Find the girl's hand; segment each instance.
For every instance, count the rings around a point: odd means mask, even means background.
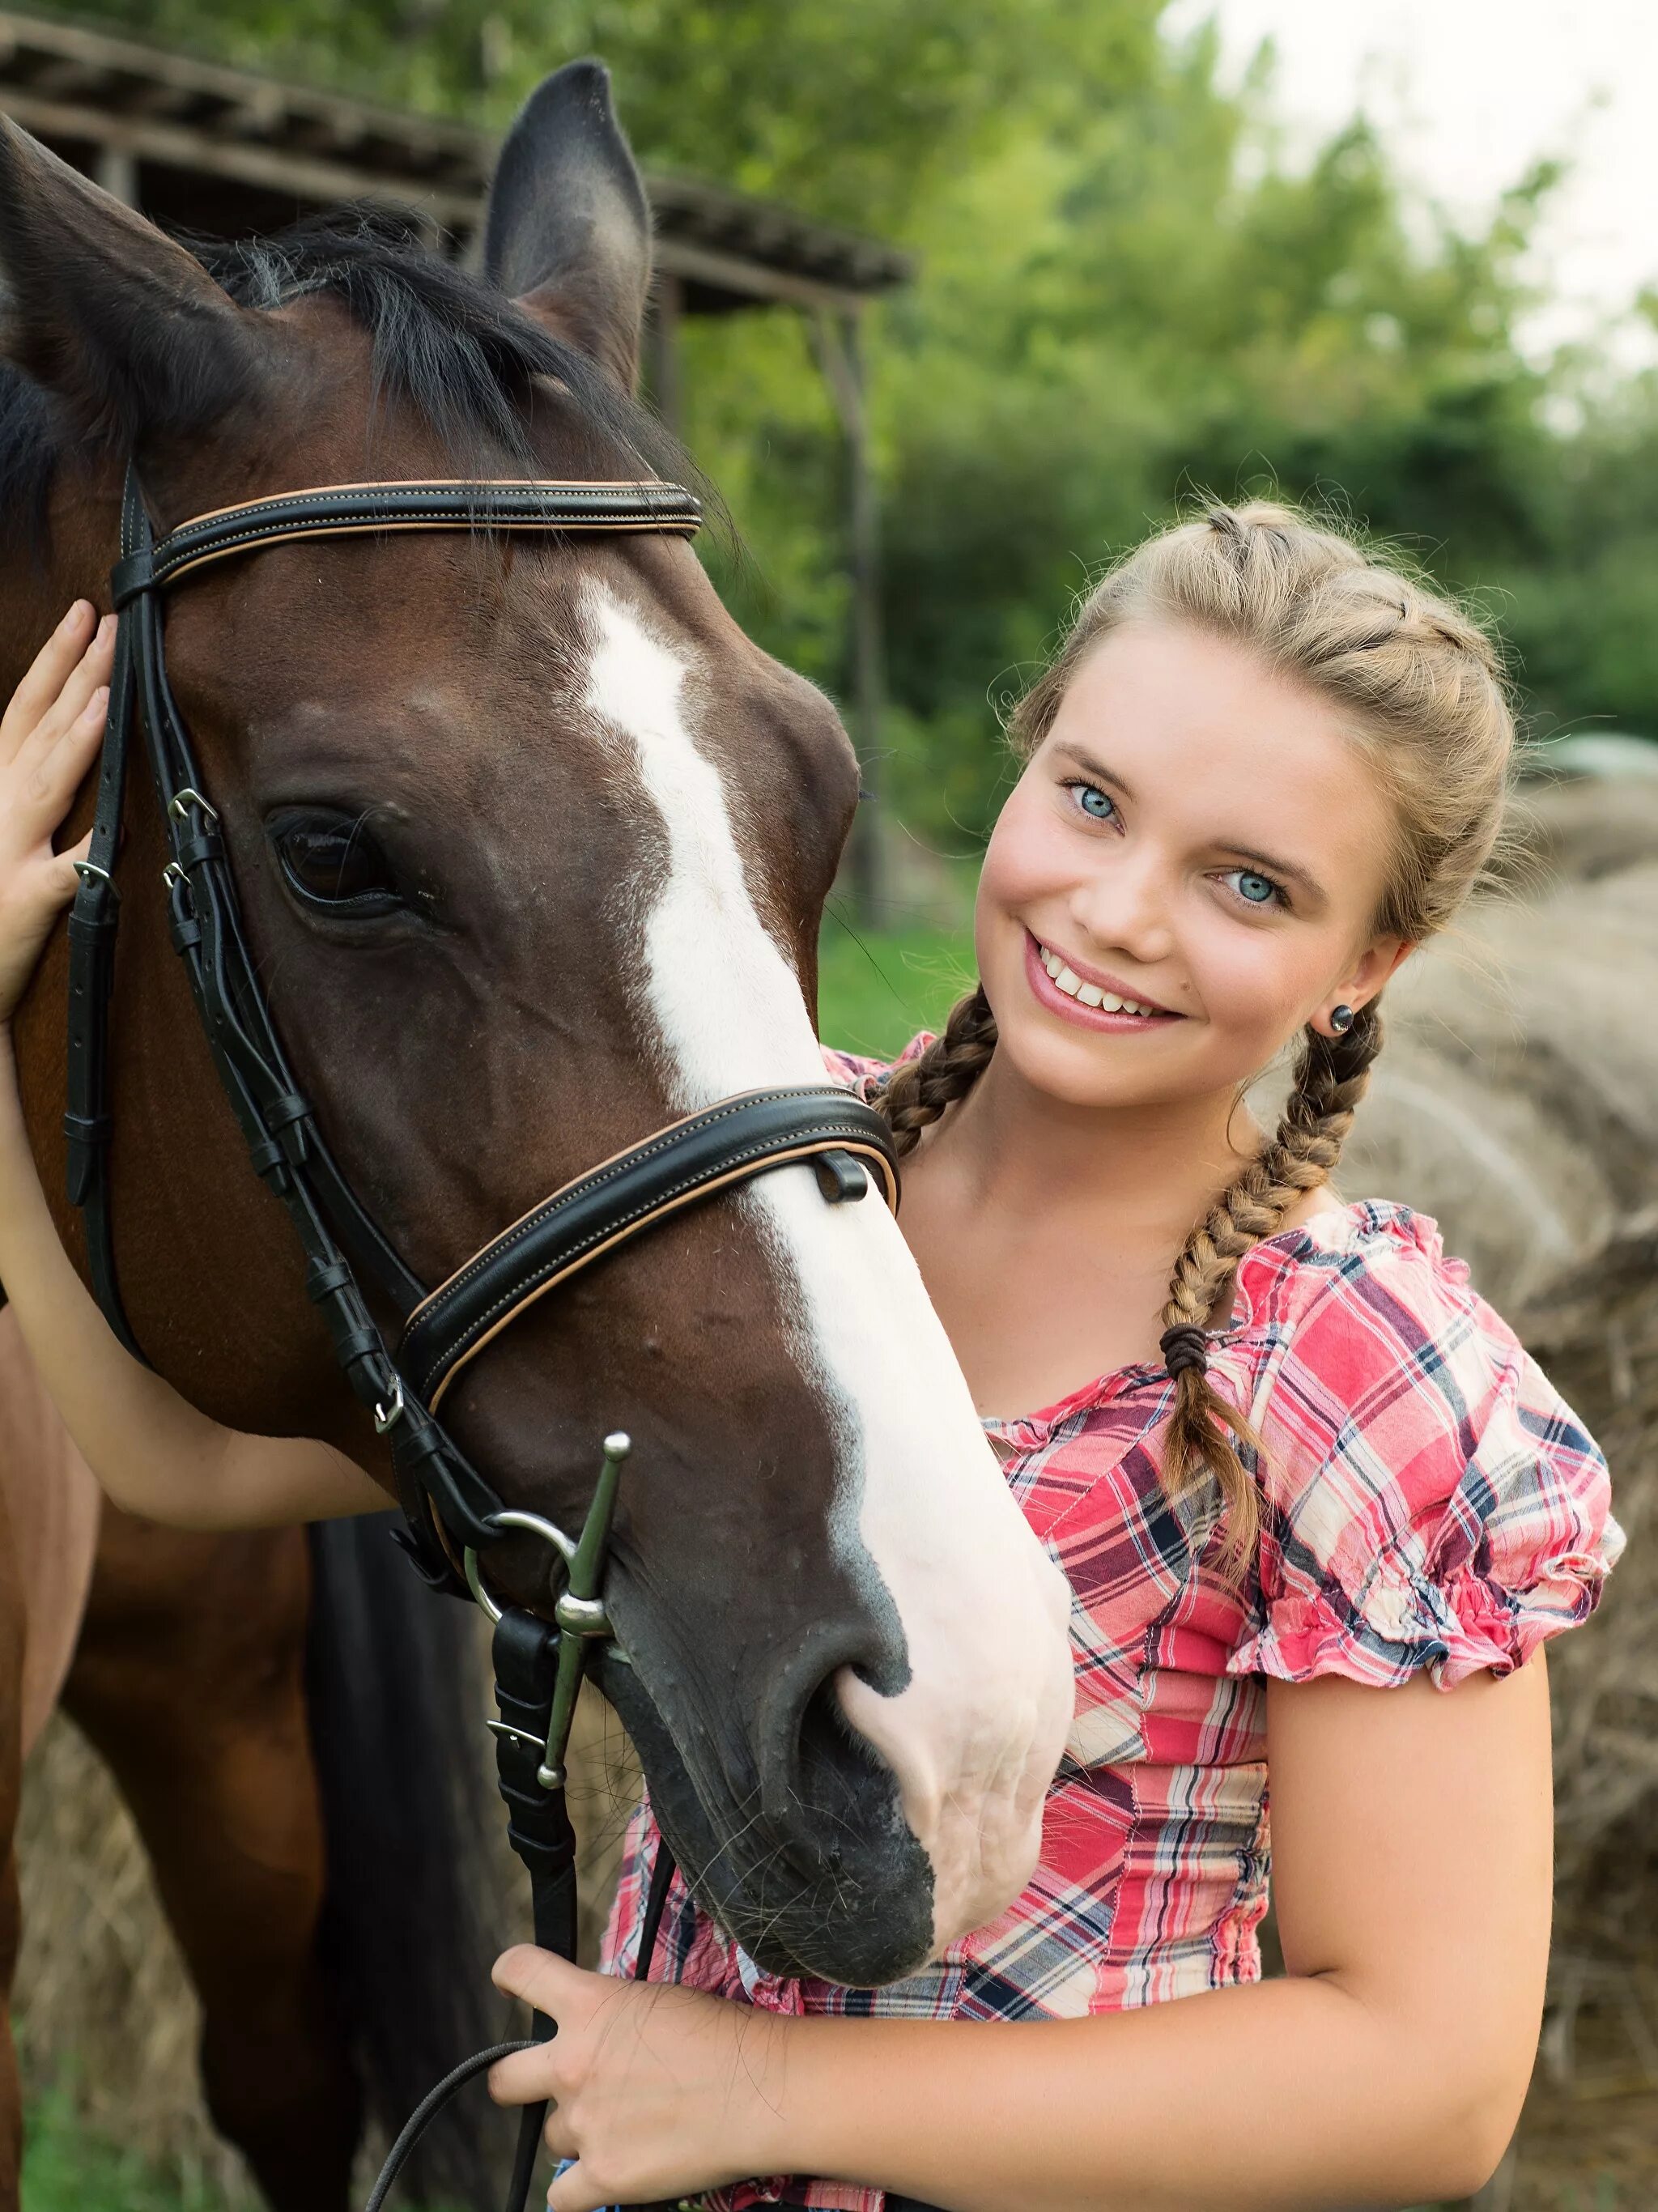
[[[793,2021],[697,1991],[588,1973],[543,1950],[521,1946],[502,1955],[493,1972],[496,1986],[526,2001],[556,2023],[557,2034],[549,2044],[501,2061],[490,2071],[489,2093],[500,2104],[521,2105],[553,2100],[544,2138],[550,2153],[577,2162],[554,2183],[547,2201],[555,2212],[598,2212],[598,2208],[676,2198],[771,2170],[779,2125],[786,2047]]]
[[[92,605],[79,600],[41,651],[0,720],[0,1026],[10,1022],[58,915],[74,896],[77,881],[73,863],[87,854],[88,839],[64,854],[54,853],[52,839],[95,757],[105,720],[116,624],[112,616],[98,623]]]

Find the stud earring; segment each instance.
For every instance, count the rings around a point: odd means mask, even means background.
[[[1354,1009],[1345,1004],[1336,1006],[1332,1011],[1329,1018],[1332,1029],[1337,1035],[1343,1035],[1351,1028],[1355,1017]]]

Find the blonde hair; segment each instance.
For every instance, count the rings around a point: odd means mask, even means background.
[[[1284,505],[1258,501],[1236,509],[1218,505],[1151,538],[1112,566],[1082,604],[1054,659],[1011,713],[1008,737],[1025,759],[1042,743],[1081,660],[1106,635],[1130,621],[1172,620],[1242,644],[1337,707],[1388,799],[1394,844],[1371,933],[1418,944],[1443,928],[1490,868],[1509,790],[1515,731],[1497,647],[1475,618],[1406,570]],[[1250,1246],[1277,1231],[1295,1201],[1331,1176],[1382,1039],[1381,1017],[1373,1000],[1340,1036],[1304,1030],[1286,1106],[1270,1141],[1193,1227],[1173,1266],[1163,1328],[1206,1330]],[[1160,1476],[1171,1501],[1212,1480],[1224,1514],[1226,1556],[1237,1562],[1253,1554],[1259,1528],[1259,1498],[1237,1446],[1258,1451],[1258,1440],[1210,1382],[1201,1361],[1175,1358],[1175,1401]],[[902,1153],[977,1080],[996,1049],[995,1019],[981,985],[956,1005],[941,1036],[892,1077],[883,1100]]]

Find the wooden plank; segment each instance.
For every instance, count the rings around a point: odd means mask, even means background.
[[[75,24],[0,10],[0,44],[9,65],[22,55],[76,63],[143,85],[215,97],[232,110],[272,93],[287,112],[333,123],[339,128],[375,129],[392,143],[438,143],[483,173],[489,143],[481,133],[444,118],[412,116],[373,104],[300,87],[286,86],[257,73],[184,55]],[[20,82],[16,96],[21,97],[29,88]]]
[[[373,172],[327,160],[217,137],[155,118],[113,114],[92,107],[36,99],[25,92],[0,88],[0,104],[21,123],[38,134],[79,140],[210,177],[230,179],[325,204],[365,198],[431,214],[447,228],[459,230],[473,227],[480,215],[481,196],[435,186],[428,179]]]
[[[654,258],[657,269],[714,289],[765,302],[847,312],[860,305],[859,294],[803,276],[659,231],[655,242]]]

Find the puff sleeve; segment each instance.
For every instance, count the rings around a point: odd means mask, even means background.
[[[893,1070],[918,1057],[933,1038],[933,1032],[921,1031],[913,1037],[894,1060],[889,1061],[820,1044],[824,1066],[830,1078],[853,1091],[866,1103],[872,1103]]]
[[[1607,1467],[1592,1437],[1505,1322],[1472,1290],[1464,1263],[1445,1256],[1434,1224],[1402,1208],[1317,1270],[1309,1301],[1286,1329],[1251,1409],[1261,1443],[1262,1542],[1243,1635],[1226,1670],[1297,1681],[1331,1674],[1376,1686],[1397,1686],[1421,1670],[1448,1689],[1477,1672],[1512,1673],[1547,1638],[1588,1619],[1624,1540],[1611,1512]]]

